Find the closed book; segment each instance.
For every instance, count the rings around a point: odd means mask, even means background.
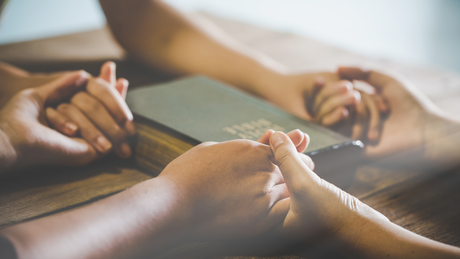
[[[305,153],[311,156],[316,165],[315,172],[325,179],[341,187],[345,187],[352,179],[354,175],[356,162],[360,157],[363,145],[360,141],[355,141],[313,123],[301,119],[284,111],[265,101],[250,95],[225,84],[202,76],[195,76],[158,85],[148,86],[133,90],[128,93],[127,102],[135,117],[135,122],[138,132],[137,143],[135,149],[135,159],[139,165],[157,174],[171,161],[194,146],[202,142],[209,141],[221,142],[235,139],[245,139],[256,140],[268,129],[286,132],[297,129],[307,133],[310,137],[310,143]]]

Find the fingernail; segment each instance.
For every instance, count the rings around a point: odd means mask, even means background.
[[[344,118],[348,118],[349,114],[349,110],[345,108],[344,108],[342,112],[343,112],[343,116]]]
[[[112,144],[104,137],[103,136],[99,136],[97,139],[98,152],[99,150],[101,153],[105,153],[106,152],[112,148]]]
[[[356,102],[357,105],[361,100],[361,93],[360,95],[359,91],[354,91],[354,95]]]
[[[293,132],[298,131],[299,133],[303,133],[302,132],[300,129],[296,129],[291,131],[287,134],[289,134]]]
[[[131,111],[130,112],[129,107],[126,114],[127,116],[127,120],[129,121],[133,121],[133,115]]]
[[[347,91],[350,90],[354,89],[353,88],[353,84],[349,81],[345,81],[344,84],[344,85],[347,89]]]
[[[69,122],[68,121],[65,125],[65,127],[70,134],[74,134],[78,129],[78,126],[73,123]]]
[[[129,145],[127,143],[123,143],[120,147],[119,152],[117,152],[121,158],[126,158],[130,157],[132,153],[131,154],[131,149]]]
[[[136,130],[134,126],[134,123],[131,121],[127,121],[125,124],[125,128],[129,135],[131,135],[131,136],[136,134]]]
[[[273,133],[270,139],[270,142],[273,147],[277,147],[278,146],[286,141],[285,135],[279,132],[274,132],[276,133]]]
[[[81,86],[82,85],[88,80],[90,76],[87,72],[82,70],[83,71],[79,71],[79,73],[80,77],[75,81],[77,82],[75,82],[77,86]]]

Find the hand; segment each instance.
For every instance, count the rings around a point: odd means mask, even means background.
[[[378,220],[389,221],[386,217],[359,201],[359,200],[317,176],[304,162],[305,155],[298,152],[290,139],[284,133],[276,132],[270,136],[270,147],[273,153],[275,165],[276,163],[283,174],[290,196],[290,208],[286,217],[280,227],[283,234],[291,238],[312,243],[312,238],[316,239],[320,236],[325,237],[331,240],[347,243],[351,242],[341,239],[347,239],[350,233],[359,233],[362,225],[368,220]]]
[[[264,79],[260,81],[260,87],[254,87],[254,89],[261,89],[255,93],[268,100],[276,105],[297,116],[300,118],[310,121],[314,120],[314,115],[309,112],[308,108],[311,104],[318,90],[325,84],[340,81],[338,74],[329,72],[318,73],[288,74],[271,71]]]
[[[378,158],[401,153],[401,152],[423,147],[425,140],[437,138],[440,132],[434,133],[432,128],[441,120],[437,119],[439,111],[430,100],[421,93],[409,82],[405,79],[399,76],[392,76],[376,71],[368,71],[357,68],[347,67],[341,67],[338,71],[341,77],[351,80],[354,79],[363,80],[377,88],[379,92],[386,100],[391,110],[389,115],[383,123],[380,139],[376,144],[367,145],[365,151],[367,156],[371,158]],[[432,134],[425,136],[428,133]]]
[[[334,126],[341,121],[348,118],[350,114],[350,107],[356,110],[356,108],[360,102],[361,98],[359,91],[354,90],[352,82],[345,80],[327,83],[319,89],[317,94],[314,94],[310,101],[310,106],[309,108],[310,112],[314,117],[314,121],[321,125],[328,127]]]
[[[190,212],[182,214],[189,216],[187,222],[190,227],[191,235],[200,239],[249,237],[259,234],[278,224],[285,216],[289,206],[285,199],[288,195],[284,180],[277,167],[271,161],[271,152],[269,147],[259,142],[266,142],[273,131],[267,131],[257,142],[246,140],[237,140],[220,143],[204,143],[183,154],[168,165],[156,179],[163,180],[168,179],[171,184],[175,185],[183,200],[181,204]],[[299,150],[305,149],[309,137],[298,130],[287,133]],[[312,165],[311,158],[308,162]]]
[[[83,71],[76,71],[65,75],[47,84],[37,87],[23,90],[16,94],[0,111],[0,132],[5,137],[6,141],[5,149],[11,151],[5,158],[6,163],[2,165],[0,170],[4,171],[8,169],[16,169],[34,165],[81,165],[86,164],[100,156],[92,146],[84,140],[80,138],[69,138],[48,127],[45,117],[45,107],[54,104],[61,102],[73,94],[85,85],[89,77],[87,73]]]
[[[55,129],[64,134],[71,137],[78,134],[89,143],[101,154],[106,154],[113,150],[122,158],[126,158],[131,156],[131,149],[126,138],[135,134],[135,130],[133,122],[133,115],[124,101],[128,86],[128,81],[122,78],[116,80],[115,69],[115,64],[112,62],[106,62],[101,68],[101,72],[99,78],[89,78],[85,91],[80,91],[70,98],[70,103],[65,103],[59,104],[56,109],[49,107],[46,110],[46,115],[49,122]]]
[[[370,93],[364,93],[355,89],[350,81],[346,80],[340,80],[339,73],[322,72],[324,73],[309,73],[293,75],[285,74],[271,71],[273,73],[268,73],[265,79],[260,81],[260,87],[254,87],[254,89],[262,89],[255,93],[293,114],[303,119],[316,122],[324,126],[331,128],[355,139],[368,139],[375,142],[379,137],[380,125],[380,113],[387,113],[387,108],[378,96]],[[371,86],[367,86],[368,90],[375,90]]]

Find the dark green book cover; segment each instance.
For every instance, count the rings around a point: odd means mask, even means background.
[[[127,98],[128,105],[135,114],[154,121],[177,131],[200,142],[211,141],[220,142],[235,139],[246,139],[257,140],[266,130],[271,129],[287,132],[298,129],[309,134],[311,141],[309,146],[305,153],[312,156],[318,166],[315,157],[323,153],[322,157],[326,158],[327,153],[334,153],[336,157],[328,156],[340,165],[339,152],[333,150],[347,150],[347,159],[352,159],[355,163],[363,144],[359,141],[354,141],[325,128],[298,118],[258,98],[252,96],[219,82],[200,76],[196,76],[158,85],[141,88],[129,92]]]

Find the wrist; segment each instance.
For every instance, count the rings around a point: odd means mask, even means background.
[[[336,249],[343,254],[352,254],[360,258],[368,258],[369,253],[368,249],[371,249],[376,246],[373,244],[374,240],[378,240],[388,233],[385,233],[385,229],[391,228],[394,224],[381,214],[373,209],[369,208],[369,210],[363,214],[357,216],[351,221],[345,222],[342,227],[337,233],[334,238],[334,244]]]
[[[6,131],[4,130],[5,126],[5,122],[0,122],[0,146],[2,147],[0,150],[0,174],[13,168],[16,163],[17,165],[17,151],[14,147],[12,142]]]
[[[141,212],[137,215],[141,215],[142,221],[146,223],[146,229],[154,230],[150,234],[153,238],[164,231],[163,238],[166,239],[170,238],[176,240],[185,238],[189,232],[192,225],[192,205],[188,202],[188,198],[184,196],[182,192],[174,182],[166,177],[159,176],[155,178],[139,184],[130,189],[130,197],[134,200],[130,203],[134,206],[134,211]],[[153,229],[151,226],[155,226]]]
[[[454,165],[454,163],[458,163],[458,159],[460,152],[460,148],[458,144],[460,141],[460,121],[453,119],[451,115],[439,109],[435,110],[431,111],[425,116],[423,136],[424,144],[424,158],[428,160],[428,162],[433,164],[438,170],[443,169],[438,167],[440,166],[446,168]]]
[[[250,92],[264,99],[272,101],[277,98],[273,97],[277,96],[280,89],[283,85],[288,85],[287,80],[288,77],[287,70],[279,69],[274,69],[262,66],[257,73],[253,73],[250,82]]]

